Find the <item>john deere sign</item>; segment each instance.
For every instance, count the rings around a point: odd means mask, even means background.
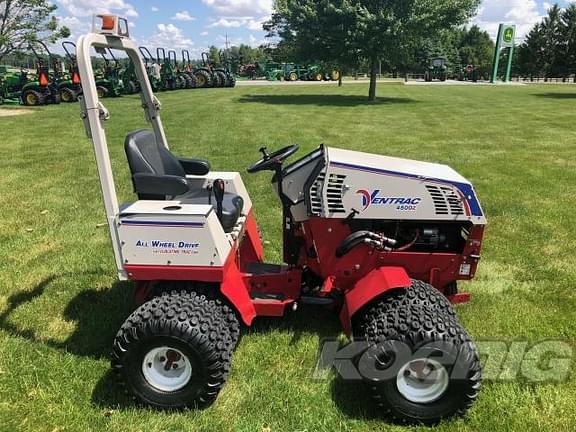
[[[502,32],[502,41],[501,46],[504,47],[509,47],[514,45],[515,37],[515,26],[505,26],[503,31]]]
[[[506,70],[504,77],[504,82],[510,81],[510,77],[512,65],[515,42],[516,26],[512,25],[500,24],[499,29],[493,65],[493,70],[491,82],[494,83],[498,80],[498,73],[501,53],[503,49],[507,49],[509,52]]]

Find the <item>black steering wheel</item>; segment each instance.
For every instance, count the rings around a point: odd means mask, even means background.
[[[276,151],[270,154],[267,153],[266,147],[262,147],[259,151],[263,154],[263,158],[258,161],[248,168],[248,173],[254,173],[267,170],[271,171],[275,171],[283,164],[285,160],[291,156],[299,150],[299,145],[291,145]]]

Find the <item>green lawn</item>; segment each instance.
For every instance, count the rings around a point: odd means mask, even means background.
[[[122,393],[109,372],[108,352],[117,329],[132,309],[130,284],[117,284],[110,245],[91,144],[84,134],[78,105],[40,107],[31,114],[0,119],[0,431],[181,431],[275,431],[406,430],[382,421],[361,392],[334,379],[314,381],[311,377],[321,339],[340,334],[338,318],[328,313],[304,310],[283,321],[262,321],[246,332],[236,352],[231,377],[214,406],[201,412],[165,413],[135,407]],[[472,303],[457,307],[462,321],[475,338],[534,341],[563,338],[575,346],[576,320],[576,238],[575,227],[576,143],[576,88],[571,86],[493,87],[413,87],[380,84],[378,104],[364,103],[367,86],[350,84],[343,87],[245,87],[232,90],[183,91],[158,95],[163,104],[163,120],[172,150],[180,155],[208,157],[215,170],[245,170],[263,144],[273,149],[295,141],[307,152],[320,144],[449,164],[474,182],[490,222],[477,280],[461,285],[474,293]],[[486,382],[479,400],[465,419],[446,422],[433,431],[563,431],[576,430],[576,376],[565,383]],[[145,125],[136,97],[104,101],[112,116],[106,127],[121,201],[134,200],[122,144],[126,132]],[[243,175],[256,207],[256,215],[265,237],[268,260],[280,260],[280,208],[265,174]]]

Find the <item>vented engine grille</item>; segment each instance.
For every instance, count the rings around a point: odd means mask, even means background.
[[[345,213],[342,199],[344,190],[344,183],[347,176],[343,175],[331,174],[328,179],[327,190],[326,197],[327,195],[328,209],[329,213]]]
[[[345,213],[343,202],[343,195],[346,176],[344,175],[330,174],[326,180],[326,173],[320,173],[310,190],[310,200],[311,214],[321,216],[324,210],[331,214],[338,213]],[[324,188],[325,190],[325,201],[324,198]]]
[[[311,214],[319,216],[322,214],[322,194],[325,177],[325,172],[319,174],[316,180],[312,186],[310,190],[310,198]]]
[[[442,186],[430,185],[426,185],[426,187],[429,192],[434,204],[436,215],[450,215],[457,216],[465,214],[462,200],[451,188]]]

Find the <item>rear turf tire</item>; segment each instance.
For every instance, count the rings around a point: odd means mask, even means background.
[[[45,100],[43,95],[41,93],[34,90],[27,90],[22,93],[21,99],[22,98],[23,105],[30,106],[34,106],[43,105]]]
[[[203,296],[215,306],[223,320],[230,333],[230,338],[229,345],[232,352],[235,348],[239,340],[241,331],[240,322],[236,311],[225,298],[216,284],[211,284],[198,282],[168,281],[163,281],[155,284],[151,294],[151,298],[160,297],[172,293],[185,293],[188,295]]]
[[[198,70],[195,74],[197,81],[198,87],[203,88],[213,87],[212,86],[212,77],[210,73],[205,70]]]
[[[99,98],[104,98],[108,97],[109,93],[109,89],[103,86],[97,86],[97,94]]]
[[[227,80],[226,74],[224,72],[220,71],[216,71],[214,74],[215,79],[215,83],[214,87],[216,87],[220,88],[225,87]]]
[[[61,102],[68,103],[76,102],[77,100],[77,96],[76,92],[71,89],[67,87],[64,87],[59,90],[60,94],[60,98]]]
[[[163,409],[201,408],[213,403],[227,378],[230,366],[230,332],[213,301],[194,293],[172,292],[153,299],[139,307],[126,321],[118,332],[114,341],[112,357],[112,366],[135,399],[146,405]],[[168,363],[170,355],[174,356]]]
[[[419,301],[419,297],[396,292],[391,295],[378,298],[354,317],[354,340],[367,341],[371,346],[368,352],[368,363],[378,370],[387,372],[384,379],[367,378],[366,383],[371,396],[383,415],[401,423],[422,424],[435,424],[443,419],[464,415],[477,398],[481,383],[481,368],[477,348],[455,318],[433,302]],[[424,370],[431,374],[429,382],[419,374]],[[408,347],[409,358],[401,347]]]

